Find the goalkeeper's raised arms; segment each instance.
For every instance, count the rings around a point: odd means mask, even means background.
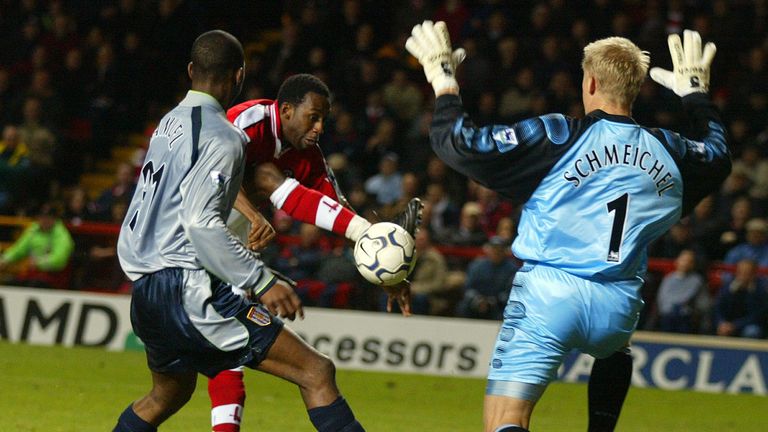
[[[669,49],[673,64],[673,72],[661,68],[655,67],[651,69],[650,75],[653,80],[676,93],[680,97],[697,92],[708,93],[709,89],[710,66],[716,52],[716,47],[714,43],[707,43],[702,51],[700,33],[690,30],[684,30],[682,43],[679,35],[673,34],[668,36]]]
[[[458,94],[459,87],[455,75],[456,69],[466,56],[464,49],[460,48],[452,51],[450,39],[446,24],[442,21],[435,23],[431,21],[426,21],[413,27],[412,34],[406,42],[406,48],[419,62],[423,66],[426,78],[432,85],[436,95],[447,93]]]

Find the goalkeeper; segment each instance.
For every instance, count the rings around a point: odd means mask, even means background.
[[[682,97],[682,104],[696,128],[695,136],[685,137],[671,131],[640,126],[631,118],[631,107],[649,68],[649,56],[626,38],[612,37],[596,41],[584,47],[582,94],[585,117],[577,120],[557,113],[524,120],[515,124],[477,128],[464,112],[454,71],[463,57],[460,49],[453,53],[444,22],[416,25],[405,47],[420,61],[437,97],[430,137],[433,149],[451,167],[512,200],[524,203],[513,253],[525,263],[515,277],[490,364],[484,407],[485,432],[527,431],[534,406],[556,373],[565,355],[574,348],[598,359],[590,385],[590,430],[613,430],[631,376],[631,360],[626,349],[643,305],[640,292],[647,261],[647,247],[707,195],[715,191],[729,173],[731,164],[723,124],[708,97],[709,70],[716,48],[710,43],[703,47],[698,33],[685,30],[683,43],[678,35],[668,36],[674,71],[652,69],[651,78]],[[623,386],[610,382],[624,380]]]

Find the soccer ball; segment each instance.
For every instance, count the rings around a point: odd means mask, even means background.
[[[357,241],[354,248],[354,258],[358,270],[367,281],[380,285],[394,285],[405,279],[411,271],[415,263],[415,245],[414,240],[401,226],[388,222],[382,222],[371,225]]]

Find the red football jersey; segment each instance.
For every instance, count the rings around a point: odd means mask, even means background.
[[[246,150],[246,165],[251,166],[257,166],[264,163],[272,162],[288,177],[294,178],[304,186],[318,191],[338,201],[342,195],[339,189],[332,172],[326,163],[320,148],[316,145],[304,150],[298,150],[289,144],[283,145],[281,138],[281,128],[277,101],[265,99],[248,100],[227,110],[228,119],[247,134],[250,140]]]

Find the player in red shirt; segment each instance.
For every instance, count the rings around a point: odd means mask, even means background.
[[[277,100],[258,99],[244,102],[229,109],[226,116],[232,123],[244,130],[250,139],[246,152],[246,170],[241,191],[235,205],[241,217],[252,223],[248,238],[250,248],[260,249],[274,237],[274,230],[253,205],[250,197],[259,202],[268,198],[275,207],[286,212],[294,219],[320,227],[356,241],[371,224],[351,210],[322,154],[318,143],[330,106],[330,92],[324,83],[313,75],[299,74],[287,78],[279,89]],[[209,393],[212,403],[212,422],[214,431],[223,432],[239,431],[245,397],[242,369],[224,371],[209,381]],[[393,222],[402,226],[413,236],[420,222],[422,203],[415,198]],[[410,314],[409,285],[405,284],[385,288],[389,295],[389,305],[396,300],[405,315]],[[229,226],[245,222],[230,219]]]

